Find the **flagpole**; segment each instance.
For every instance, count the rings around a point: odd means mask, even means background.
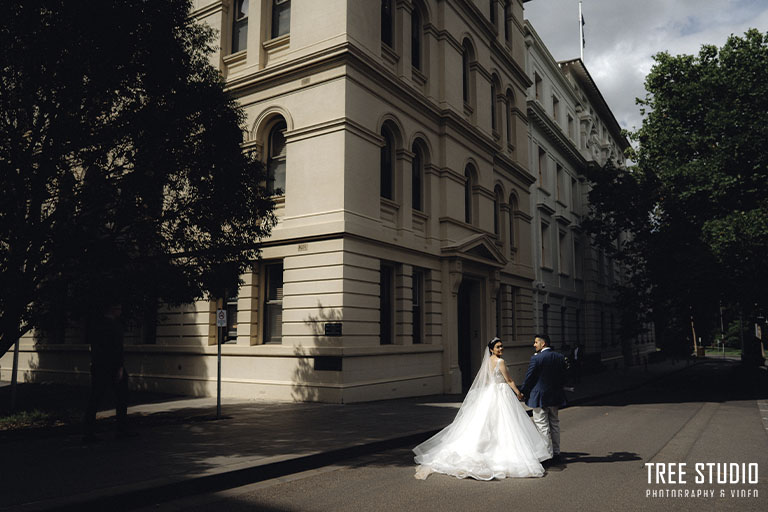
[[[579,26],[579,39],[580,53],[580,57],[583,63],[584,57],[584,47],[583,40],[584,42],[583,29],[582,3],[582,1],[579,1],[579,18],[578,22]]]

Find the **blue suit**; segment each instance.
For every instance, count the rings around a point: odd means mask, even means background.
[[[564,356],[550,349],[545,349],[532,356],[524,382],[520,389],[526,398],[526,403],[530,408],[563,407],[566,403],[563,387],[566,379],[566,364]]]

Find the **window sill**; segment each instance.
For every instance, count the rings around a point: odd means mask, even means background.
[[[227,55],[222,58],[224,65],[230,66],[241,63],[247,59],[247,50],[241,50],[237,52]]]
[[[396,51],[383,41],[381,44],[381,50],[382,56],[387,63],[393,66],[397,64],[400,59],[399,55],[395,52]]]
[[[287,48],[290,43],[290,33],[262,42],[262,47],[268,52],[273,52],[278,50],[282,48]]]
[[[423,87],[427,82],[427,77],[422,71],[415,67],[412,67],[412,78],[415,83],[419,86]]]
[[[468,103],[466,102],[463,103],[464,112],[467,116],[471,116],[473,114],[474,110],[472,106]]]

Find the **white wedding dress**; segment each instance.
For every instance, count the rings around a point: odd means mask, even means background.
[[[434,436],[413,449],[418,466],[415,477],[424,480],[432,471],[462,478],[469,477],[480,480],[501,479],[511,477],[540,477],[544,475],[544,469],[540,462],[553,457],[544,439],[505,380],[500,369],[503,360],[499,359],[493,364],[486,349],[481,368],[453,422]]]

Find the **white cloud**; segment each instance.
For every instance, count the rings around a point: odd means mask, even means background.
[[[583,0],[584,29],[586,42],[584,54],[585,63],[621,126],[630,129],[641,126],[642,120],[634,98],[645,96],[644,79],[653,64],[652,56],[659,52],[697,54],[703,44],[723,45],[730,34],[742,35],[747,29],[753,27],[763,31],[768,27],[768,1],[759,0]],[[578,0],[534,0],[525,4],[525,17],[529,19],[556,60],[564,60],[579,56]]]

